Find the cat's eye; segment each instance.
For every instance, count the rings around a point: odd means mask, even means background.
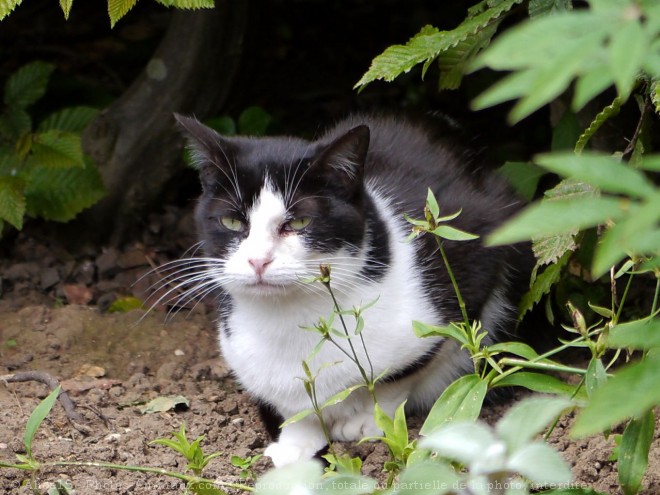
[[[300,218],[295,218],[287,222],[283,226],[283,230],[286,232],[294,232],[301,231],[307,227],[311,222],[311,217],[298,217]]]
[[[236,218],[229,216],[224,216],[220,218],[220,223],[226,228],[231,231],[240,232],[244,230],[244,223]]]

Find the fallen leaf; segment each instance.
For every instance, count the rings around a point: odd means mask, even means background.
[[[187,409],[189,406],[189,400],[180,395],[173,397],[158,397],[150,401],[145,406],[138,408],[142,414],[146,414],[158,412],[164,412],[177,409]]]

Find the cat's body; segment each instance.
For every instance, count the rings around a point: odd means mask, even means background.
[[[433,237],[427,235],[406,243],[410,228],[403,214],[422,219],[427,188],[432,188],[444,214],[462,212],[450,225],[483,237],[521,207],[496,178],[460,164],[461,156],[433,138],[426,128],[397,119],[354,117],[339,124],[318,140],[310,142],[294,138],[222,138],[192,119],[178,118],[189,136],[205,190],[197,208],[197,220],[206,256],[194,266],[205,287],[222,291],[220,337],[222,353],[241,385],[258,401],[286,419],[312,406],[302,381],[302,360],[308,360],[320,340],[320,334],[300,327],[312,327],[333,312],[333,299],[320,283],[309,284],[303,280],[318,276],[320,264],[331,267],[330,284],[341,308],[348,309],[378,301],[363,313],[364,327],[360,337],[350,339],[361,365],[375,376],[386,373],[375,389],[380,406],[390,415],[401,402],[424,408],[429,407],[452,380],[471,369],[470,357],[455,344],[438,338],[415,338],[411,323],[416,320],[441,326],[462,319],[456,298]],[[484,248],[480,241],[447,242],[443,243],[472,319],[480,319],[492,339],[513,326],[520,283],[529,273],[529,253],[514,247]],[[343,351],[327,341],[309,362],[319,404],[340,391],[364,381],[357,367],[344,352],[351,354],[349,339],[333,338]],[[322,413],[334,440],[355,440],[379,433],[373,421],[373,401],[363,388]],[[284,427],[277,441],[265,450],[277,466],[312,456],[327,443],[318,420],[312,415]],[[354,332],[355,318],[346,316],[349,332]],[[338,317],[333,326],[343,332]]]

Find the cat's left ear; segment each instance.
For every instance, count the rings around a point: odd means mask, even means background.
[[[362,125],[353,128],[343,135],[336,139],[321,152],[316,162],[320,164],[350,190],[362,183],[365,162],[370,140],[370,131],[368,126]]]

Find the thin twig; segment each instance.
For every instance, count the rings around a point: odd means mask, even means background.
[[[52,390],[56,389],[60,385],[59,381],[47,372],[37,371],[24,371],[0,376],[0,381],[7,383],[34,381],[45,384]],[[89,434],[89,429],[81,424],[85,420],[76,412],[74,403],[62,388],[58,397],[68,419],[77,430],[84,434]]]

